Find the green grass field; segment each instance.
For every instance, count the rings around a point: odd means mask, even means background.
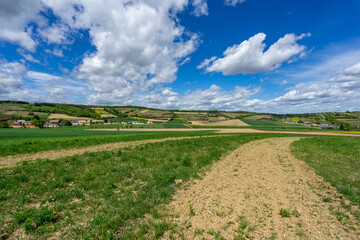
[[[323,177],[325,181],[330,182],[341,193],[351,201],[352,203],[360,206],[360,138],[352,137],[312,137],[310,138],[304,138],[299,141],[294,142],[292,145],[292,151],[297,158],[306,162],[314,169],[316,173]],[[360,212],[359,214],[359,220],[360,218]]]
[[[214,134],[208,131],[190,132],[145,132],[117,131],[88,131],[70,128],[58,128],[56,129],[0,129],[0,150],[0,156],[5,156],[19,154],[31,153],[49,150],[86,147],[87,146],[117,142],[150,139],[156,139],[170,137],[193,136]]]
[[[293,124],[281,123],[283,122],[269,121],[253,120],[247,119],[242,119],[240,120],[252,126],[278,126],[295,127],[302,127],[299,125]]]
[[[38,160],[33,163],[20,165],[14,168],[0,169],[0,236],[9,237],[18,229],[23,229],[29,239],[46,239],[56,234],[57,238],[78,239],[156,239],[172,226],[164,220],[166,214],[161,211],[161,205],[170,201],[173,193],[180,184],[175,183],[176,179],[188,180],[192,177],[196,177],[209,165],[240,145],[253,140],[277,136],[273,135],[242,134],[223,137],[206,138],[171,141],[142,145],[133,149],[129,148],[111,152],[87,153],[53,161],[45,160]]]

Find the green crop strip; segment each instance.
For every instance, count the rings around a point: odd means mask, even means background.
[[[360,205],[360,138],[350,137],[313,137],[311,138],[304,138],[296,142],[292,143],[292,151],[297,158],[306,162],[316,171],[316,173],[323,177],[325,181],[330,182],[334,187],[354,204]]]
[[[71,130],[73,133],[69,136],[66,131],[62,132],[62,129],[44,132],[43,129],[38,130],[34,132],[30,131],[34,129],[25,129],[19,134],[24,134],[24,138],[18,135],[13,135],[9,134],[7,138],[3,135],[7,134],[0,131],[0,156],[7,156],[17,154],[34,153],[43,151],[61,149],[78,148],[108,143],[121,142],[151,139],[157,139],[171,137],[198,136],[201,135],[210,135],[215,134],[208,131],[206,132],[159,132],[125,132],[97,131]]]

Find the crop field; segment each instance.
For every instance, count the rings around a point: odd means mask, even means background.
[[[252,116],[244,117],[244,119],[249,120],[257,120],[265,118],[266,119],[270,119],[273,117],[270,115],[254,115]]]
[[[132,149],[127,149],[111,152],[104,152],[94,153],[60,159],[56,161],[41,161],[9,169],[0,170],[1,207],[0,233],[11,235],[18,231],[38,239],[45,239],[55,234],[69,239],[88,238],[111,238],[115,237],[123,239],[156,237],[160,236],[170,227],[169,223],[161,221],[161,212],[157,207],[169,201],[175,189],[179,184],[174,180],[179,179],[186,181],[192,177],[196,177],[203,168],[215,161],[219,160],[222,155],[238,146],[252,140],[259,139],[266,136],[245,135],[222,138],[206,138],[194,140],[172,141],[161,143],[149,144]],[[148,220],[144,217],[149,214]]]
[[[276,239],[284,235],[292,239],[360,239],[360,138],[347,136],[338,137],[328,136],[307,136],[302,134],[316,134],[353,133],[357,132],[314,129],[296,124],[252,119],[228,120],[230,126],[210,126],[184,125],[191,116],[182,114],[167,122],[138,125],[98,125],[45,129],[0,129],[0,221],[0,239],[212,239]],[[138,115],[111,119],[118,121],[148,121]],[[221,113],[213,112],[206,118],[215,120],[213,124],[222,125],[218,118],[225,118]],[[148,110],[134,108],[133,112],[146,114]],[[249,124],[236,126],[236,122]],[[266,115],[258,115],[262,120]]]
[[[214,136],[210,133],[182,133],[123,135],[117,132],[87,131],[78,130],[72,133],[58,130],[41,133],[46,137],[47,141],[72,138],[83,139],[100,138],[103,143],[114,137],[117,141],[130,141],[170,137],[193,136],[205,136],[201,138],[172,140],[153,143],[146,143],[133,147],[127,147],[114,150],[86,153],[60,158],[55,160],[39,159],[31,163],[25,162],[14,167],[0,169],[0,236],[15,239],[22,238],[47,239],[51,237],[67,239],[153,239],[163,238],[178,239],[206,238],[225,239],[258,239],[259,230],[273,229],[273,221],[284,222],[279,228],[291,235],[312,238],[313,234],[305,221],[315,209],[307,203],[302,203],[301,199],[321,201],[320,207],[326,216],[322,221],[317,220],[321,226],[328,226],[327,217],[333,222],[332,229],[324,229],[324,234],[333,231],[353,239],[359,236],[360,212],[356,206],[360,206],[360,170],[358,162],[360,161],[360,138],[342,137],[291,137],[280,134],[239,134],[223,136]],[[303,187],[300,194],[311,194],[304,198],[297,196],[293,199],[289,196],[280,198],[284,202],[281,209],[276,207],[278,200],[268,202],[272,190],[271,179],[275,180],[284,174],[291,174],[283,177],[289,180],[274,185],[292,191]],[[41,140],[40,133],[34,134],[23,129],[15,129],[23,131],[15,133],[2,132],[0,144],[21,141],[21,136],[34,140]],[[325,183],[313,182],[313,177],[308,178],[308,174],[294,159],[286,157],[285,153],[290,155],[290,145],[292,153],[333,186],[335,191]],[[262,164],[250,165],[255,161],[264,161],[262,157],[256,157],[252,151],[259,155],[264,150],[267,156],[279,154],[277,158],[266,160],[266,164],[276,164],[259,169],[253,168]],[[270,192],[259,189],[256,185],[260,175],[267,184]],[[209,215],[207,205],[202,207],[203,199],[213,199],[207,203],[216,215]],[[206,228],[210,222],[209,218],[225,224]],[[244,186],[244,197],[230,186]],[[277,174],[266,174],[267,169],[274,169],[278,166]],[[219,181],[217,186],[224,186],[213,193],[214,181]],[[280,232],[270,231],[267,236],[277,236]],[[227,202],[233,195],[238,202]],[[244,164],[236,165],[235,157]],[[281,193],[275,193],[274,198],[282,197]],[[245,184],[236,185],[237,180]],[[272,150],[272,146],[282,146]],[[293,181],[301,184],[295,186]],[[193,195],[194,190],[200,194]],[[254,212],[249,209],[259,209]]]
[[[83,117],[78,117],[70,116],[66,114],[51,114],[49,117],[49,119],[59,119],[76,120],[87,120],[98,121],[91,118]]]
[[[242,121],[252,126],[281,126],[294,127],[299,127],[299,125],[290,124],[274,121],[262,121],[258,120],[242,119]]]
[[[184,132],[186,133],[178,132],[143,132],[139,131],[135,132],[131,131],[87,131],[76,129],[0,129],[0,147],[2,150],[0,156],[5,156],[19,154],[31,153],[50,150],[59,149],[77,148],[114,142],[131,141],[149,139],[156,139],[168,137],[195,136],[213,134],[210,132]]]

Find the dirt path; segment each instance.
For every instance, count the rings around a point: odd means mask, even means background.
[[[141,144],[160,142],[172,140],[176,140],[196,138],[201,138],[198,136],[193,137],[175,137],[159,139],[139,140],[140,141],[121,142],[111,143],[98,145],[94,145],[82,148],[65,149],[57,150],[53,150],[41,152],[18,155],[8,156],[4,157],[0,157],[0,168],[9,167],[13,166],[22,161],[29,161],[37,159],[47,159],[52,160],[64,157],[71,156],[79,154],[83,154],[87,152],[110,151],[115,150],[121,148],[130,147],[134,147]],[[222,135],[213,135],[211,136],[201,136],[204,137],[216,137]]]
[[[178,223],[184,239],[224,239],[245,239],[246,234],[254,239],[360,239],[359,227],[355,225],[357,229],[347,232],[343,229],[349,225],[343,225],[329,209],[331,205],[336,209],[340,206],[339,201],[335,199],[336,191],[326,183],[302,162],[293,157],[290,151],[290,143],[300,138],[277,138],[267,139],[251,142],[242,146],[213,166],[211,170],[200,180],[196,180],[189,186],[177,192],[169,207],[174,216],[173,221]],[[290,210],[291,217],[281,217],[280,212],[281,208]],[[334,199],[332,203],[324,202],[320,195]],[[349,222],[353,221],[350,214]],[[169,232],[165,238],[169,238]]]

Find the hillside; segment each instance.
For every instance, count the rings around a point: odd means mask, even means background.
[[[316,113],[294,114],[281,114],[259,113],[240,111],[221,111],[211,110],[205,111],[167,110],[157,109],[135,106],[98,106],[70,104],[46,103],[32,103],[17,101],[0,101],[0,120],[12,120],[23,119],[29,121],[36,119],[45,121],[49,119],[65,119],[71,122],[81,120],[95,122],[112,121],[130,118],[133,120],[141,120],[145,122],[149,120],[159,123],[176,124],[228,126],[228,120],[239,119],[246,124],[254,126],[285,126],[289,124],[300,124],[308,126],[318,127],[326,125],[335,126],[344,130],[354,129],[360,127],[360,112],[334,112]]]

